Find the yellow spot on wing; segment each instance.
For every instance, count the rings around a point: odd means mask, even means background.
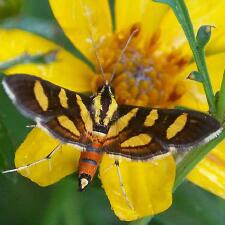
[[[105,117],[103,122],[105,126],[107,126],[111,120],[111,119],[113,115],[117,109],[118,106],[116,101],[114,97],[111,97],[111,104],[110,104],[107,112],[106,117]]]
[[[90,132],[92,132],[93,128],[93,124],[90,114],[82,100],[80,96],[78,95],[76,95],[77,101],[77,103],[80,109],[80,114],[83,122],[85,126],[85,129]]]
[[[100,114],[102,109],[101,100],[101,94],[98,94],[94,99],[95,116],[95,122],[99,124],[100,122]]]
[[[138,108],[134,108],[125,115],[121,117],[110,127],[107,137],[108,138],[114,137],[118,135],[119,133],[120,132],[126,127],[131,119],[136,116],[137,112],[138,112]]]
[[[36,80],[38,81],[35,81],[34,88],[34,93],[35,97],[43,111],[46,111],[48,108],[48,98],[45,93],[42,85],[40,81]]]
[[[59,94],[60,105],[61,104],[64,108],[68,108],[68,101],[67,103],[68,99],[65,91],[62,87]]]
[[[144,124],[145,126],[149,127],[154,125],[156,120],[158,119],[158,110],[154,109],[152,110],[151,110],[149,114],[146,118]]]
[[[68,130],[76,136],[78,136],[79,138],[80,134],[80,133],[72,121],[66,116],[62,115],[62,116],[57,117],[57,119],[60,125]]]
[[[142,146],[146,145],[150,143],[152,139],[148,134],[139,134],[139,135],[132,137],[127,140],[121,144],[121,147],[135,147]]]
[[[184,127],[187,121],[187,113],[183,113],[182,115],[178,116],[174,122],[168,127],[166,135],[166,138],[169,139],[173,138],[178,132],[182,131],[182,130]]]

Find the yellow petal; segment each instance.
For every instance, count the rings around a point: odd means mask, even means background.
[[[185,80],[186,86],[186,91],[184,95],[182,97],[177,104],[192,108],[198,110],[204,111],[208,111],[208,107],[203,87],[204,86],[200,83],[195,81],[187,80],[186,82]],[[224,68],[224,63],[225,53],[221,53],[209,56],[206,57],[206,61],[207,63],[211,81],[214,92],[218,91],[220,88],[223,73],[225,66]],[[192,63],[184,69],[180,75],[180,76],[185,77],[187,77],[192,71],[197,70],[196,67],[196,63]]]
[[[115,165],[115,160],[109,156],[105,155],[100,165],[100,177],[105,191],[108,197],[115,214],[122,220],[131,221],[146,216],[157,214],[167,209],[171,205],[172,199],[172,191],[175,175],[175,164],[172,156],[165,156],[157,160],[145,162],[137,162],[124,160],[120,160],[119,170],[121,174],[121,177],[127,198],[127,201],[123,193],[117,168]]]
[[[54,14],[59,23],[62,27],[65,33],[70,39],[75,46],[88,58],[92,61],[95,59],[94,54],[94,48],[90,38],[91,38],[91,33],[95,42],[97,42],[112,33],[112,29],[111,18],[109,6],[107,0],[53,0],[49,0],[50,4]]]
[[[115,8],[116,30],[119,31],[126,29],[135,24],[140,24],[141,26],[141,34],[142,36],[141,41],[145,42],[147,40],[151,37],[152,33],[156,31],[161,21],[166,14],[169,8],[165,5],[159,4],[151,1],[141,0],[116,0]]]
[[[92,72],[87,65],[86,65],[80,60],[76,58],[71,54],[52,42],[31,33],[20,30],[8,30],[0,29],[0,41],[1,45],[0,58],[0,63],[22,55],[25,53],[33,55],[34,54],[39,54],[49,52],[47,51],[58,49],[59,51],[57,55],[56,61],[52,62],[48,64],[28,64],[18,65],[11,68],[6,71],[7,74],[18,73],[26,73],[31,74],[42,77],[42,78],[69,89],[79,91],[77,92],[86,91],[90,91],[90,86],[89,82],[92,75]]]
[[[225,174],[225,141],[223,141],[198,164],[193,171],[189,174],[188,179],[197,185],[221,197],[225,199],[225,178],[224,180]]]
[[[206,97],[204,91],[204,89],[201,83],[191,80],[187,80],[184,82],[186,91],[185,92],[182,96],[176,103],[176,105],[183,106],[188,108],[197,110],[205,112],[209,111],[208,110],[208,106]]]
[[[71,146],[67,145],[63,145],[58,151],[53,154],[51,160],[42,162],[38,164],[31,166],[27,169],[19,171],[20,174],[30,179],[41,186],[46,186],[54,183],[77,170],[80,153],[78,150]],[[37,161],[43,159],[50,154],[59,143],[59,141],[53,138],[40,129],[36,128],[30,132],[25,140],[17,150],[15,157],[15,164],[17,168]]]
[[[207,46],[207,52],[214,53],[220,52],[225,50],[225,38],[224,40],[225,26],[223,20],[224,15],[225,1],[223,0],[213,0],[209,1],[201,0],[188,0],[184,2],[186,2],[194,27],[195,33],[201,25],[215,25],[217,29],[213,29],[213,33],[210,42]],[[162,48],[166,49],[170,48],[172,50],[175,46],[175,48],[179,47],[183,47],[186,52],[191,55],[191,53],[184,34],[174,14],[171,10],[164,18],[160,28],[162,36]]]

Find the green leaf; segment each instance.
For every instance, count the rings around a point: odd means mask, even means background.
[[[182,225],[180,224],[189,225],[189,224],[196,225],[224,225],[225,217],[225,201],[200,188],[189,182],[185,182],[179,187],[174,195],[172,207],[168,210],[160,215],[154,217],[153,222],[149,224],[152,225],[156,222],[161,225]]]

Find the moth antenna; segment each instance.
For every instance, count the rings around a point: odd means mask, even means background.
[[[125,44],[125,45],[121,51],[118,59],[115,65],[114,66],[112,74],[110,81],[110,84],[113,80],[115,75],[116,70],[116,66],[119,65],[117,64],[121,62],[122,57],[124,54],[126,50],[132,39],[136,34],[137,33],[139,32],[139,29],[137,28],[133,30]]]
[[[104,71],[101,63],[99,53],[98,55],[97,47],[95,41],[93,37],[92,29],[91,28],[91,24],[93,27],[92,21],[90,17],[90,13],[92,13],[87,9],[89,8],[85,7],[81,0],[79,0],[80,4],[84,11],[84,15],[87,21],[87,26],[90,39],[93,47],[96,60],[99,68],[100,68],[100,72],[102,77],[104,81],[106,81]]]
[[[101,74],[104,80],[105,80],[104,70],[103,69],[100,59],[100,57],[98,53],[96,44],[93,38],[92,33],[90,33],[90,37],[94,50],[95,55],[97,62],[98,65],[100,69]]]

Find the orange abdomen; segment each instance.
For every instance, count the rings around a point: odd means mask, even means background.
[[[102,158],[103,154],[104,153],[99,152],[89,151],[85,151],[81,153],[79,162],[79,166],[78,170],[79,176],[82,174],[86,174],[90,176],[91,180],[92,180],[95,174],[99,164]]]

